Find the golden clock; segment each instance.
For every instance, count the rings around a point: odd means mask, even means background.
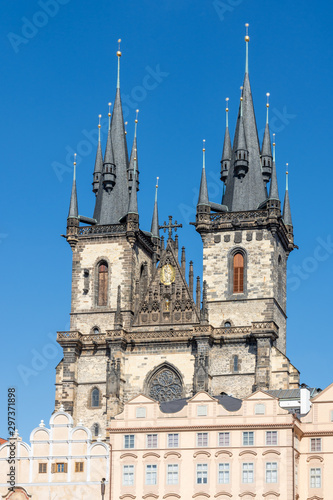
[[[175,268],[169,264],[165,264],[161,269],[160,279],[163,284],[165,285],[169,285],[173,282],[175,281]]]

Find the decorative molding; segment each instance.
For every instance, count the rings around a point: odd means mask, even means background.
[[[268,491],[270,492],[263,493],[263,497],[265,497],[269,495],[273,495],[277,497],[281,495],[280,494],[274,491]]]
[[[242,496],[248,495],[254,497],[257,495],[252,492],[248,491],[246,492],[241,492],[243,493],[239,494],[239,497],[244,497]]]
[[[194,498],[195,498],[199,496],[203,496],[207,498],[210,498],[210,495],[204,492],[198,492],[200,493],[196,493],[191,497]]]
[[[146,427],[135,427],[131,428],[127,427],[119,428],[112,428],[110,427],[106,429],[110,434],[128,433],[130,432],[145,433],[149,431],[174,432],[177,428],[177,432],[198,430],[199,431],[216,430],[221,431],[221,424],[215,424],[213,425],[201,425],[187,426],[167,427],[169,426],[161,427],[154,426]],[[278,424],[274,423],[262,423],[260,424],[223,424],[223,429],[237,430],[260,429],[292,429],[295,427],[293,423],[282,423]]]
[[[120,460],[121,459],[129,457],[137,459],[139,457],[133,453],[128,453],[130,452],[126,453],[125,453],[120,456]]]
[[[226,454],[230,457],[232,457],[233,454],[229,451],[225,450],[219,450],[221,451],[217,451],[215,454],[215,457],[217,457],[222,454]]]
[[[307,462],[310,462],[312,460],[320,460],[318,461],[323,462],[324,460],[324,458],[318,455],[312,455],[307,458]]]
[[[168,493],[164,495],[163,498],[164,499],[171,497],[175,497],[180,499],[182,497],[176,493]]]
[[[309,497],[308,496],[307,500],[324,500],[324,498],[322,497],[318,497],[316,494],[315,496]]]
[[[223,496],[227,496],[231,498],[233,496],[230,493],[226,492],[220,492],[216,494],[215,493],[214,498],[217,498],[223,495]]]
[[[164,458],[166,458],[170,456],[177,456],[177,458],[181,458],[181,454],[178,452],[174,451],[170,451],[166,453],[165,452]]]
[[[136,496],[126,493],[128,494],[125,494],[119,497],[120,500],[128,498],[131,499],[135,499],[136,497]]]
[[[160,458],[160,455],[154,452],[147,452],[149,453],[145,453],[142,458],[146,458],[151,456],[153,457]]]
[[[212,456],[210,455],[212,454],[204,450],[200,450],[196,452],[193,455],[194,459],[195,458],[200,455],[202,454],[208,457]]]
[[[282,454],[278,451],[273,449],[271,449],[264,451],[262,454],[263,456],[269,454],[275,454],[280,455]]]
[[[239,454],[239,456],[241,456],[247,454],[251,454],[255,456],[258,454],[255,451],[251,450],[244,450],[245,451],[241,451]]]
[[[149,493],[145,495],[142,498],[144,499],[149,498],[147,499],[151,498],[155,498],[155,499],[159,498],[159,496],[153,493]]]

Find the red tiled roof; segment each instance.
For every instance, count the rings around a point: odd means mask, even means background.
[[[0,438],[0,445],[5,444],[3,443],[7,442],[7,440],[2,438]]]

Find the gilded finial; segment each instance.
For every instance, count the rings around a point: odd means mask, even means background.
[[[275,133],[273,133],[273,160],[275,163],[275,144],[276,146],[275,139]]]
[[[127,120],[125,123],[125,135],[127,135],[127,131],[126,128],[128,124]]]
[[[120,57],[121,57],[122,53],[121,54],[120,47],[121,39],[118,39],[118,47],[117,56]]]
[[[73,181],[77,180],[76,179],[76,163],[77,165],[76,160],[77,155],[78,154],[74,153],[74,157],[73,168],[74,166],[73,175]]]
[[[205,150],[206,152],[205,146],[205,142],[207,141],[203,140],[203,150],[202,148],[203,154],[203,169],[205,169]]]
[[[137,135],[137,131],[138,117],[139,109],[136,110],[135,126],[135,132],[134,136],[136,137]]]
[[[228,105],[229,98],[228,97],[224,100],[226,100],[226,110],[225,108],[226,114],[226,126],[228,129],[228,114],[229,110]]]
[[[101,140],[100,134],[101,126],[101,119],[102,115],[100,113],[99,117],[98,132],[98,139],[100,143]]]
[[[109,127],[110,129],[111,117],[111,109],[112,103],[110,102],[108,104],[109,108],[108,115],[109,123]]]
[[[290,164],[286,163],[286,191],[288,191],[288,179],[289,171],[288,173],[289,167],[288,169],[289,165]]]
[[[250,40],[250,38],[248,34],[249,23],[247,23],[245,24],[246,30],[245,40],[246,44],[246,63],[245,72],[248,73],[248,43]]]
[[[120,45],[121,39],[119,39],[118,42],[118,49],[117,53],[118,59],[118,64],[117,81],[117,89],[120,89],[120,58],[122,54],[120,50]]]
[[[266,109],[267,107],[266,123],[268,123],[269,119],[269,101],[270,93],[266,93],[267,98]]]
[[[157,195],[158,187],[159,177],[156,178],[155,193],[155,204],[157,201]]]

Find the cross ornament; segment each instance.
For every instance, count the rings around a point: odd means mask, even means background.
[[[159,225],[159,229],[163,229],[165,233],[167,229],[168,231],[168,238],[171,239],[172,237],[172,232],[174,228],[175,232],[177,231],[177,228],[182,228],[182,224],[178,224],[176,219],[173,225],[172,220],[172,216],[169,216],[169,222],[167,225],[165,220],[164,222],[164,225],[160,226]]]

